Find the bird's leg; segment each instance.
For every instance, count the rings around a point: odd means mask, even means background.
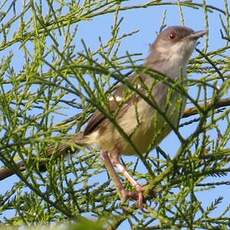
[[[116,173],[115,169],[114,168],[109,155],[108,156],[108,152],[104,151],[106,152],[102,152],[101,156],[106,167],[108,171],[110,176],[114,182],[120,197],[121,201],[124,202],[130,197],[132,197],[135,195],[131,192],[129,192],[124,189],[124,187],[121,182],[120,179]]]
[[[119,172],[123,174],[126,178],[136,190],[137,193],[131,197],[136,199],[138,203],[137,204],[138,207],[141,208],[143,207],[144,198],[143,194],[144,190],[143,186],[142,186],[130,175],[125,167],[120,163],[119,157],[119,155],[115,155],[115,154],[111,156],[112,164],[116,167]]]

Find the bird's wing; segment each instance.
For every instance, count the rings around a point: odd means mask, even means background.
[[[107,101],[107,105],[109,112],[114,114],[115,113],[117,114],[121,112],[126,110],[129,106],[138,100],[137,94],[126,85],[124,84],[116,86],[110,95],[108,95]],[[86,127],[84,131],[84,135],[87,135],[91,133],[100,127],[100,124],[106,119],[107,119],[106,115],[104,114],[98,110],[96,110],[92,115],[88,122]],[[128,83],[135,87],[139,90],[141,90],[140,83],[144,79],[140,77],[131,77],[128,79]]]

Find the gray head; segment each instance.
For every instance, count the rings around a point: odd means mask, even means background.
[[[157,62],[161,61],[171,62],[175,62],[181,65],[186,65],[196,45],[198,39],[207,33],[206,30],[195,32],[190,28],[182,26],[170,26],[165,29],[160,33],[155,41],[151,46],[150,49],[151,52],[146,62],[147,65],[151,65]]]

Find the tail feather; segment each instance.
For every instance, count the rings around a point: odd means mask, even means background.
[[[66,138],[65,143],[63,144],[49,146],[46,156],[49,157],[53,156],[54,158],[58,157],[67,155],[67,154],[75,152],[77,148],[77,146],[81,146],[86,145],[86,143],[84,139],[84,136],[82,132],[78,133],[73,136]],[[17,170],[18,171],[22,171],[21,172],[26,170],[26,166],[24,162],[25,161],[21,161],[17,163],[16,164],[16,169],[8,168],[0,168],[0,180],[3,180],[15,174]],[[39,171],[43,172],[46,171],[47,163],[47,161],[40,161],[38,167]]]

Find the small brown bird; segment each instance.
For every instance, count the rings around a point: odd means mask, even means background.
[[[143,195],[144,187],[139,184],[128,172],[124,165],[120,163],[120,156],[123,154],[142,154],[146,152],[151,144],[154,146],[158,145],[169,133],[173,127],[177,130],[180,117],[184,110],[185,106],[186,98],[177,91],[172,89],[157,77],[157,72],[177,82],[184,84],[186,76],[186,67],[198,39],[207,33],[207,31],[201,31],[195,32],[189,28],[181,26],[171,26],[162,31],[150,48],[150,53],[144,64],[145,67],[153,70],[153,74],[149,75],[145,73],[131,77],[129,81],[133,88],[132,90],[124,84],[117,87],[107,99],[108,103],[108,109],[112,114],[117,125],[116,125],[106,116],[99,111],[93,113],[84,131],[77,134],[70,138],[70,142],[81,145],[90,145],[95,144],[99,146],[104,164],[115,184],[121,200],[124,201],[130,198],[137,200],[138,207],[142,207],[144,199]],[[135,189],[135,192],[130,192],[125,189],[116,173],[115,168],[122,173]],[[52,154],[66,154],[71,146],[67,144],[49,151]],[[3,168],[0,171],[0,178],[1,180],[15,173],[15,170]],[[18,169],[22,171],[26,169],[24,162],[18,162]],[[125,136],[129,137],[129,142]],[[121,127],[118,130],[117,126]]]

